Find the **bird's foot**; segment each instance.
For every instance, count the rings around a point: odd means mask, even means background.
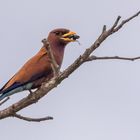
[[[30,94],[33,94],[32,90],[29,90]]]

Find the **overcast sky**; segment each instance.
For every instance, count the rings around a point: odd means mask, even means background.
[[[23,140],[28,139],[39,140],[123,140],[140,140],[140,60],[134,62],[114,60],[108,60],[106,61],[99,61],[87,63],[82,66],[60,85],[37,103],[19,112],[20,114],[31,117],[53,116],[55,120],[38,123],[31,123],[13,118],[9,118],[0,121],[0,140],[14,140],[18,139]],[[123,20],[140,10],[140,1],[138,0],[86,0],[69,0],[71,1],[61,0],[58,1],[54,0],[23,0],[25,1],[17,0],[1,0],[0,3],[0,65],[0,86],[2,87],[13,74],[31,57],[42,47],[41,40],[42,39],[47,36],[52,29],[60,27],[67,28],[76,32],[81,36],[80,40],[81,44],[80,46],[76,43],[72,43],[67,46],[63,63],[61,70],[63,70],[69,65],[88,47],[92,44],[101,32],[103,25],[105,24],[110,27],[118,15],[121,15]],[[140,56],[140,16],[129,23],[120,31],[107,39],[94,53],[94,55],[101,56],[112,56],[116,55],[121,56]],[[0,109],[2,109],[25,96],[29,93],[27,92],[23,92],[15,95],[3,106]]]

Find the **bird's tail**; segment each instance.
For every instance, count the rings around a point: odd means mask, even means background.
[[[0,94],[0,101],[4,99],[4,98],[8,96],[7,94],[4,94],[0,92],[1,96]]]

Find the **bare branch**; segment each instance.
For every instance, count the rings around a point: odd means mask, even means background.
[[[15,117],[19,119],[24,120],[30,122],[39,122],[48,120],[52,120],[53,118],[54,117],[46,116],[48,117],[39,118],[35,118],[25,117],[21,115],[17,114],[14,114],[13,117]]]
[[[106,30],[106,25],[104,25],[102,31],[103,34]]]
[[[118,24],[121,18],[121,16],[118,16],[114,24],[111,28],[110,31],[112,32]]]
[[[131,20],[138,16],[139,16],[140,12],[139,10],[137,13],[130,17],[125,20],[122,21],[113,31],[113,32],[117,32],[119,29],[123,27],[123,25],[124,25],[130,21]]]
[[[58,75],[56,75],[50,80],[46,83],[43,83],[41,87],[41,88],[34,92],[34,94],[30,94],[26,97],[10,106],[0,111],[0,119],[5,119],[3,118],[14,116],[12,115],[24,108],[34,103],[35,103],[44,96],[48,94],[50,90],[51,90],[56,87],[65,79],[73,72],[83,64],[83,63],[88,61],[93,57],[95,61],[96,59],[92,56],[91,58],[91,53],[100,46],[101,43],[111,35],[119,30],[128,22],[140,14],[140,12],[138,12],[138,13],[123,21],[118,26],[118,24],[120,17],[118,17],[114,24],[111,28],[107,30],[103,29],[103,31],[101,34],[93,44],[91,47],[87,48],[84,53],[75,60],[73,64],[72,64],[65,70],[61,73],[58,73]],[[126,59],[128,60],[129,58],[117,57],[116,57],[112,59]],[[130,59],[135,60],[140,58],[138,57],[134,58],[131,58]],[[98,59],[100,58],[101,60],[101,57],[98,57]],[[113,28],[113,32],[112,30]]]
[[[48,52],[47,51],[49,58],[50,56],[51,66],[53,70],[55,76],[56,75],[59,73],[60,68],[55,59],[52,51],[49,43],[46,39],[43,39],[42,42],[46,48]]]
[[[107,56],[102,57],[94,56],[90,56],[86,61],[100,60],[113,60],[111,59],[118,60],[123,60],[134,61],[140,59],[140,55],[139,57],[131,57],[133,58],[127,57],[113,56],[109,56],[111,57]]]

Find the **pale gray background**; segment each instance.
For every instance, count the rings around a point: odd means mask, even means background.
[[[39,117],[50,115],[54,117],[54,121],[49,121],[38,123],[31,123],[12,118],[5,119],[0,121],[0,140],[26,140],[24,139],[41,140],[140,140],[140,61],[130,62],[128,61],[110,60],[108,61],[98,61],[85,64],[76,71],[57,88],[53,90],[50,94],[39,101],[38,103],[23,110],[20,113],[26,116]],[[110,27],[118,15],[120,15],[125,18],[140,10],[140,0],[84,0],[47,0],[1,0],[0,4],[0,86],[2,86],[24,63],[40,49],[41,45],[41,39],[47,36],[49,31],[58,27],[64,27],[75,31],[81,36],[80,41],[82,45],[80,46],[76,43],[72,43],[67,46],[63,63],[62,70],[66,68],[70,64],[88,47],[90,46],[100,33],[104,24]],[[94,54],[101,56],[111,56],[115,55],[126,56],[140,56],[140,16],[125,26],[122,30],[106,40],[102,45]],[[8,103],[1,107],[1,109],[28,94],[25,92],[14,95]]]

